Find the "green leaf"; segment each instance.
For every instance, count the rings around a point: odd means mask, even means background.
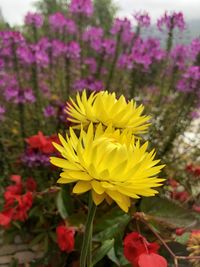
[[[61,189],[58,193],[56,201],[58,210],[62,219],[66,219],[68,217],[68,213],[66,205],[67,205],[67,201],[65,201],[64,194],[63,195],[63,190]]]
[[[182,227],[199,227],[200,225],[200,220],[198,220],[194,213],[182,207],[176,203],[166,198],[153,197],[151,198],[144,198],[141,203],[141,211],[149,215],[149,220],[155,221],[173,228]]]
[[[67,218],[68,223],[73,226],[80,227],[80,226],[85,225],[87,216],[85,213],[81,212],[77,213],[76,213],[72,215]]]
[[[104,230],[100,232],[95,235],[94,234],[93,240],[98,241],[102,241],[114,238],[123,233],[126,226],[129,222],[131,218],[128,214],[123,214],[123,215],[116,217],[118,218],[113,218],[113,224],[111,224],[112,220],[108,223],[111,225],[109,227],[107,226],[106,228],[106,222],[102,225]]]
[[[30,248],[37,244],[45,238],[46,234],[44,231],[43,233],[42,233],[38,235],[30,242],[29,246]]]
[[[110,239],[112,240],[107,240],[103,242],[101,246],[97,249],[96,250],[92,258],[92,262],[94,266],[97,262],[98,262],[110,251],[114,244],[114,239]]]
[[[51,231],[50,233],[49,231],[49,235],[52,241],[54,241],[56,244],[57,240],[57,237],[55,232]]]
[[[44,250],[45,253],[48,252],[49,246],[49,236],[47,233],[44,238],[44,244],[43,242]]]
[[[196,184],[195,182],[195,185],[192,185],[191,188],[192,192],[192,196],[197,197],[200,193],[200,182],[199,180]]]
[[[191,234],[188,232],[185,233],[180,236],[177,236],[175,240],[177,242],[181,244],[186,245],[187,244]]]
[[[12,221],[12,223],[16,228],[20,230],[21,228],[21,227],[20,223],[16,221]]]
[[[110,210],[106,213],[102,215],[99,216],[98,220],[95,225],[94,231],[97,232],[102,231],[109,227],[113,226],[113,225],[118,223],[121,217],[125,214],[122,210],[117,207],[114,208]]]
[[[116,255],[114,247],[112,247],[108,252],[107,254],[108,258],[118,266],[120,266],[120,262]]]
[[[19,265],[18,259],[14,259],[16,258],[12,259],[12,260],[9,265],[9,267],[18,267]]]

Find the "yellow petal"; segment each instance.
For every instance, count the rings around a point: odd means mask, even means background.
[[[105,194],[97,194],[93,189],[92,192],[92,198],[95,204],[98,205],[102,203],[105,198]]]
[[[84,193],[90,190],[91,188],[91,183],[89,182],[88,182],[81,181],[77,182],[73,189],[73,193],[79,194]]]

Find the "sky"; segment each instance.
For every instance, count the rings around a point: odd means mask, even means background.
[[[145,10],[149,12],[154,21],[161,15],[163,14],[165,10],[172,11],[181,11],[184,13],[186,20],[193,19],[200,19],[200,0],[112,0],[119,6],[120,10],[118,14],[121,17],[128,17],[130,18],[133,13],[137,11],[143,11]],[[29,11],[34,11],[33,3],[37,0],[0,0],[0,5],[4,17],[11,25],[18,24],[22,24],[24,15]]]

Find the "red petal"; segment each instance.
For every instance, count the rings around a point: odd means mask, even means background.
[[[21,176],[19,175],[11,175],[10,180],[11,178],[11,181],[15,182],[17,184],[21,184]]]
[[[159,255],[154,253],[149,253],[151,254],[142,254],[139,256],[138,263],[139,267],[167,267],[167,261],[163,257]]]

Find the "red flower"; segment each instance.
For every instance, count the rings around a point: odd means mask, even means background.
[[[28,217],[27,211],[31,208],[33,201],[32,193],[30,192],[28,192],[21,196],[16,196],[16,200],[18,203],[16,207],[15,208],[15,213],[13,214],[13,218],[14,220],[25,221]]]
[[[189,197],[189,193],[187,191],[177,192],[174,191],[172,194],[172,198],[176,200],[180,200],[178,201],[183,202],[186,201]]]
[[[9,227],[11,221],[12,215],[12,210],[10,209],[8,210],[6,210],[1,213],[0,214],[0,225],[4,227]]]
[[[24,221],[28,216],[27,211],[31,208],[33,201],[32,192],[29,191],[24,194],[22,194],[23,189],[23,185],[21,180],[21,176],[17,175],[11,175],[11,180],[15,182],[15,185],[13,185],[6,187],[6,190],[4,194],[4,199],[5,201],[3,210],[0,214],[0,225],[4,227],[8,227],[9,226],[11,221],[13,220],[17,220]],[[32,185],[32,190],[33,188],[33,183]]]
[[[200,176],[200,167],[199,166],[195,166],[192,164],[186,166],[186,171],[187,171],[194,175],[195,176]]]
[[[200,213],[200,206],[196,205],[193,205],[192,209],[195,211]]]
[[[178,187],[179,184],[175,179],[171,178],[168,180],[169,185],[173,187],[174,188]]]
[[[185,229],[183,228],[177,228],[176,231],[175,231],[177,236],[181,236],[185,231]]]
[[[32,136],[26,139],[26,141],[29,145],[31,149],[37,149],[41,152],[45,154],[50,154],[55,152],[55,148],[53,147],[52,142],[58,142],[58,138],[57,136],[53,136],[47,137],[49,136],[44,136],[42,132],[40,130],[37,135]]]
[[[61,225],[56,228],[57,240],[58,245],[61,251],[64,251],[68,253],[72,251],[74,248],[74,238],[75,230],[72,228],[71,227],[69,228],[64,225]]]
[[[138,266],[141,267],[167,267],[167,261],[163,257],[159,255],[154,253],[149,253],[151,254],[141,254],[139,257],[138,262]]]
[[[21,176],[17,175],[11,175],[10,180],[16,183],[13,185],[9,185],[11,186],[6,187],[6,191],[8,191],[12,194],[21,194],[23,187],[21,179]]]
[[[153,242],[154,243],[149,243],[144,237],[137,232],[132,232],[125,237],[124,242],[124,254],[127,259],[127,260],[131,262],[133,267],[161,267],[165,267],[168,265],[156,265],[158,260],[158,257],[154,256],[157,255],[164,260],[163,261],[167,262],[164,258],[157,254],[158,248],[159,250],[159,246],[157,243]],[[145,257],[149,261],[149,265],[144,265],[145,260],[144,262]],[[152,263],[151,262],[155,263],[155,266],[150,264]]]
[[[29,177],[26,181],[26,189],[32,192],[36,191],[37,185],[36,181],[31,177]]]

